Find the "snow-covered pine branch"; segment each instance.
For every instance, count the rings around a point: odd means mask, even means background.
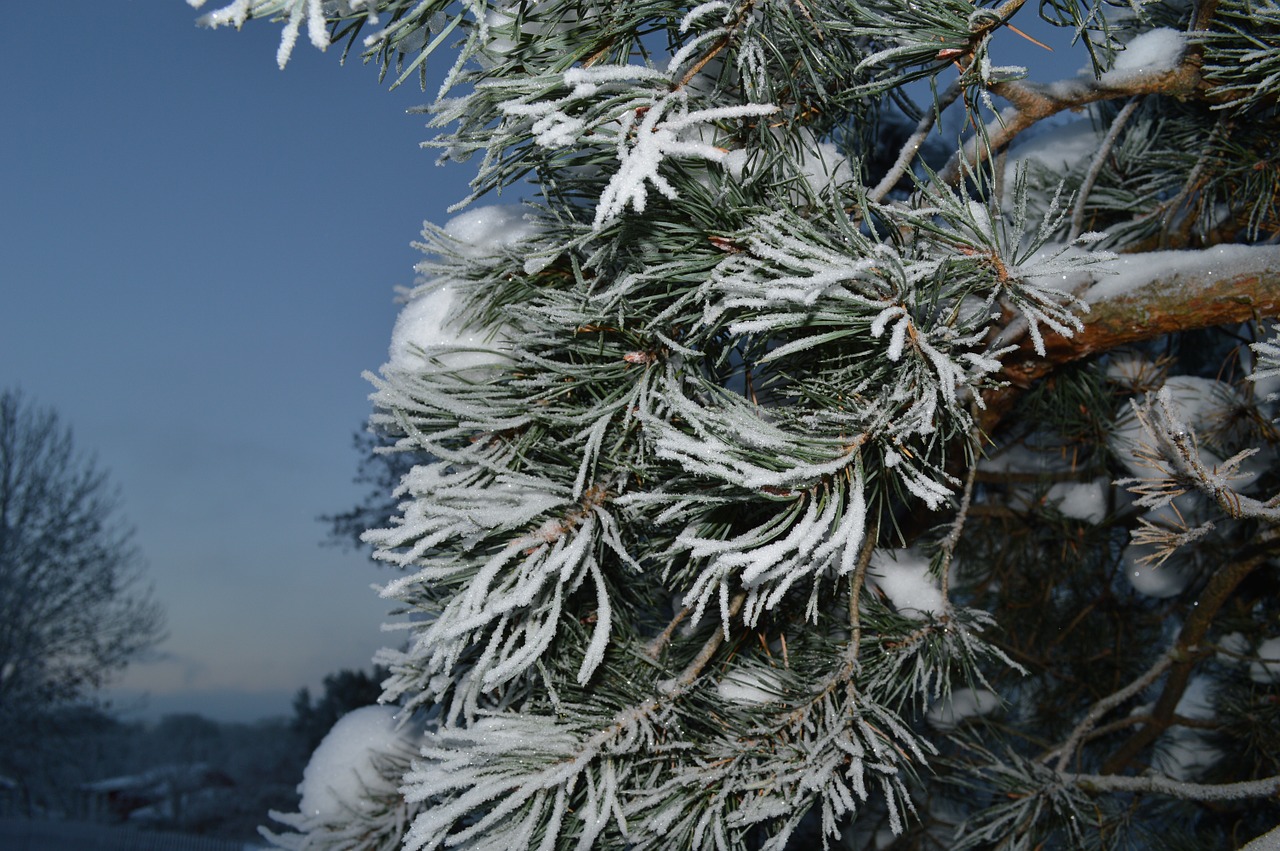
[[[402,616],[384,697],[430,730],[404,785],[412,848],[769,848],[825,842],[902,847],[928,836],[949,846],[1079,847],[1171,821],[1204,840],[1264,834],[1280,816],[1265,798],[1239,818],[1147,799],[1171,786],[1120,778],[1144,764],[1197,787],[1209,767],[1251,794],[1275,774],[1274,607],[1270,594],[1278,452],[1271,395],[1280,355],[1250,324],[1280,315],[1280,179],[1272,3],[1145,4],[1137,14],[1055,0],[1037,8],[1049,24],[1033,35],[1021,0],[981,9],[960,0],[771,3],[754,0],[577,2],[239,0],[209,17],[213,24],[276,16],[283,24],[282,61],[305,25],[317,48],[347,37],[402,82],[442,50],[455,60],[425,112],[444,160],[479,159],[467,205],[490,192],[526,192],[522,207],[477,207],[423,236],[425,254],[374,387],[375,428],[417,464],[398,481],[396,510],[365,536],[393,575],[380,584]],[[1024,36],[1056,42],[1088,71],[1051,82],[1003,63],[1006,42]],[[298,822],[315,848],[341,848],[353,835]],[[1112,485],[1126,475],[1152,479],[1135,501]],[[364,829],[394,817],[390,808],[351,821]],[[1226,758],[1234,740],[1264,743]],[[1208,724],[1233,733],[1210,742]]]

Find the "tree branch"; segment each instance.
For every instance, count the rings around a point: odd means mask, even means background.
[[[1280,792],[1280,775],[1256,780],[1222,784],[1201,784],[1177,781],[1163,776],[1146,776],[1140,777],[1104,775],[1063,774],[1062,778],[1065,782],[1077,785],[1091,792],[1116,792],[1155,793],[1188,800],[1203,801],[1228,801],[1269,797]]]
[[[940,179],[950,184],[958,183],[964,172],[962,163],[972,168],[1006,146],[1024,130],[1064,110],[1077,110],[1094,102],[1152,94],[1185,97],[1194,95],[1206,86],[1200,73],[1200,56],[1189,54],[1177,67],[1164,72],[1136,74],[1118,83],[1106,83],[1091,76],[1081,76],[1048,84],[1043,84],[1020,80],[998,82],[990,86],[990,92],[1007,100],[1012,105],[986,124],[984,129],[967,142],[962,152],[955,154],[939,174]]]
[[[1123,256],[1095,268],[1095,283],[1083,296],[1090,306],[1083,330],[1068,338],[1056,335],[1045,336],[1045,356],[1037,355],[1029,340],[1022,340],[1017,351],[1007,354],[1001,375],[1011,386],[987,393],[979,419],[984,430],[990,434],[1021,391],[1057,367],[1099,353],[1177,332],[1280,316],[1280,246],[1229,246],[1197,251],[1172,251]],[[1147,280],[1134,283],[1132,269],[1148,269]],[[1123,272],[1123,278],[1108,279],[1107,271]]]
[[[1115,774],[1123,770],[1148,746],[1161,736],[1172,723],[1175,710],[1185,691],[1195,667],[1206,652],[1203,647],[1204,639],[1218,612],[1242,581],[1268,558],[1269,554],[1266,550],[1246,557],[1229,559],[1225,566],[1213,575],[1187,616],[1172,652],[1174,660],[1161,693],[1151,713],[1153,721],[1135,732],[1102,764],[1102,774]]]

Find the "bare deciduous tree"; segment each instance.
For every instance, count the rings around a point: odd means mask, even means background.
[[[52,708],[82,701],[163,636],[164,613],[142,580],[143,563],[129,527],[120,517],[118,496],[92,458],[76,451],[71,432],[53,410],[36,408],[15,391],[0,392],[0,731],[0,764],[16,772],[33,742],[21,740],[29,722]]]

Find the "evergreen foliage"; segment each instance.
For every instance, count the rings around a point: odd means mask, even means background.
[[[1038,16],[1087,71],[1045,84],[1002,62],[1001,48],[1038,10],[945,0],[714,0],[694,6],[661,0],[490,2],[483,0],[240,0],[208,17],[212,24],[283,18],[282,66],[303,26],[318,48],[343,39],[398,82],[426,74],[428,53],[453,49],[456,59],[427,112],[444,160],[479,159],[470,201],[529,182],[534,196],[521,209],[473,206],[443,228],[426,226],[423,263],[375,387],[373,427],[415,461],[396,484],[394,513],[363,536],[398,573],[381,590],[405,615],[406,644],[382,654],[384,695],[425,731],[416,760],[391,759],[404,799],[354,802],[349,823],[317,825],[292,815],[287,847],[447,849],[895,847],[902,848],[1230,847],[1277,828],[1274,704],[1279,697],[1275,403],[1280,343],[1261,323],[1280,313],[1276,146],[1280,6],[1236,0],[1110,4],[1044,0]]]

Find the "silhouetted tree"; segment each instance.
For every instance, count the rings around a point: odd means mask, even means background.
[[[56,412],[31,407],[16,390],[0,393],[0,771],[21,778],[30,771],[43,738],[38,733],[39,719],[56,709],[85,701],[111,676],[156,643],[163,634],[163,612],[141,581],[142,561],[132,539],[132,530],[119,519],[118,497],[92,459],[76,451],[70,430],[62,425]]]
[[[294,701],[294,717],[290,726],[302,736],[308,752],[312,751],[341,717],[351,710],[376,703],[382,691],[381,683],[388,675],[388,669],[376,665],[370,673],[345,669],[326,676],[323,681],[323,694],[313,703],[309,690],[305,687],[299,690]]]

